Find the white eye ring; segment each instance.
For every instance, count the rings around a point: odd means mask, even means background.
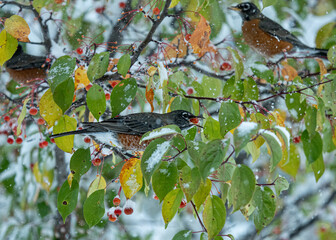
[[[183,118],[187,118],[188,114],[187,112],[183,112],[182,115]]]
[[[243,4],[242,7],[244,11],[245,11],[250,9],[250,5],[248,4]]]

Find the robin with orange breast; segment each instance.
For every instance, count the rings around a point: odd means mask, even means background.
[[[23,52],[21,44],[18,47],[11,59],[6,62],[6,70],[10,75],[12,79],[18,82],[25,84],[30,84],[34,82],[39,81],[47,77],[46,71],[49,65],[46,61],[46,57],[30,55]]]
[[[245,2],[229,8],[230,9],[238,12],[243,19],[242,30],[243,37],[245,41],[249,46],[260,54],[267,58],[280,57],[284,56],[293,57],[314,57],[327,58],[327,54],[328,50],[308,47],[308,46],[304,44],[287,30],[277,23],[263,15],[257,7],[253,3]]]
[[[189,128],[195,125],[197,126],[198,120],[203,117],[194,115],[187,111],[181,110],[177,110],[165,114],[153,113],[138,113],[120,116],[101,122],[88,122],[82,123],[84,129],[51,135],[51,138],[56,138],[71,135],[81,134],[88,135],[99,143],[104,143],[108,145],[112,142],[115,146],[124,150],[139,151],[143,151],[151,141],[143,141],[140,145],[140,140],[143,134],[149,131],[168,125],[177,125],[181,130]]]

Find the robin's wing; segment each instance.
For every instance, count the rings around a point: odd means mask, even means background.
[[[6,67],[9,68],[17,70],[29,69],[34,68],[40,68],[44,65],[46,65],[46,58],[44,57],[35,56],[22,53],[21,55],[17,56],[15,56],[11,59],[6,62]]]
[[[289,42],[290,43],[296,46],[306,47],[308,46],[304,45],[301,41],[288,31],[281,26],[281,25],[266,17],[262,17],[259,23],[260,30],[261,29],[266,32],[280,40]]]

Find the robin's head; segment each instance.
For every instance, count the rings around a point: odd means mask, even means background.
[[[233,10],[239,12],[239,13],[245,22],[246,21],[254,19],[259,18],[261,13],[257,6],[252,3],[248,2],[243,2],[245,3],[241,3],[236,6],[232,7],[229,7],[230,10]]]
[[[168,124],[173,124],[177,125],[180,129],[185,129],[190,127],[194,125],[198,126],[197,124],[199,119],[204,117],[200,116],[196,116],[191,113],[187,111],[181,110],[175,110],[177,111],[173,111],[167,114],[167,116],[171,122]]]

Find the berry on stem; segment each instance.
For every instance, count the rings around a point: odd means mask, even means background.
[[[122,213],[122,208],[118,206],[118,207],[115,208],[114,213],[118,218]]]
[[[105,96],[106,100],[110,100],[110,93],[105,93]]]
[[[129,199],[128,199],[125,204],[123,209],[125,214],[127,215],[131,215],[134,211],[134,209],[135,203]]]
[[[188,95],[192,95],[194,93],[194,89],[192,87],[188,87],[186,92],[187,92]]]
[[[184,208],[185,207],[187,203],[185,199],[182,199],[181,203],[180,204],[179,208]]]
[[[4,115],[4,119],[7,123],[10,119],[10,118],[7,114],[5,117]]]
[[[13,136],[8,136],[7,141],[8,144],[13,144],[14,143],[14,139]]]
[[[156,6],[153,10],[153,14],[158,15],[160,14],[160,9],[157,7]]]
[[[115,206],[119,206],[121,201],[120,198],[120,196],[118,195],[116,195],[113,200],[113,203]]]
[[[98,165],[99,167],[101,163],[101,159],[100,158],[96,158],[91,161],[93,165],[97,167]]]
[[[21,144],[23,141],[22,137],[20,135],[18,138],[17,136],[16,142],[17,144]]]
[[[29,114],[33,116],[35,116],[38,112],[37,108],[35,107],[31,107],[29,111]]]
[[[232,68],[231,64],[227,62],[225,62],[223,63],[222,64],[220,67],[220,70],[223,71],[230,71]]]
[[[119,5],[120,8],[123,9],[126,7],[126,3],[124,2],[120,2]]]
[[[83,55],[83,49],[81,48],[77,48],[76,50],[77,54],[81,55],[82,53]]]
[[[37,121],[38,124],[41,125],[45,124],[45,120],[43,118],[39,118]]]
[[[89,137],[85,137],[84,140],[85,143],[90,143],[91,142],[91,138]]]

